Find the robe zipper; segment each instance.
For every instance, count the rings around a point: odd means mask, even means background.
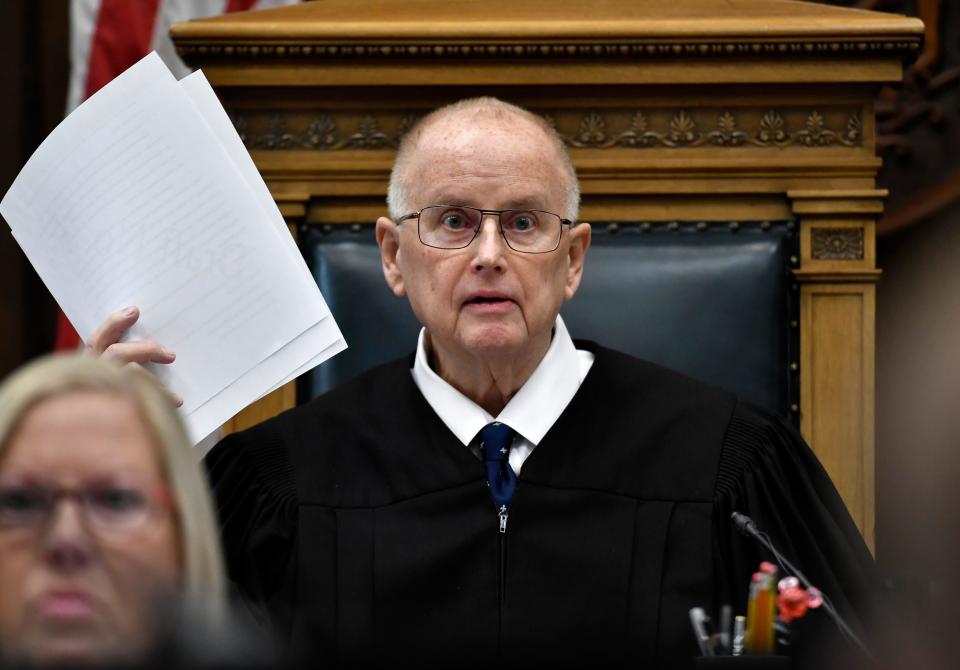
[[[502,609],[505,599],[505,573],[506,551],[506,535],[508,516],[508,510],[506,505],[501,505],[497,512],[499,523],[499,551],[500,553],[499,560],[498,601],[500,605],[502,619]]]
[[[498,599],[499,617],[499,638],[502,640],[505,593],[506,535],[508,516],[508,510],[506,505],[502,505],[497,511],[499,523],[499,531],[498,535],[499,545]],[[498,639],[498,650],[500,646],[500,642]]]

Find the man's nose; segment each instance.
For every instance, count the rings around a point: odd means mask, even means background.
[[[42,532],[42,559],[52,568],[60,572],[69,573],[82,569],[89,563],[94,546],[94,540],[85,518],[79,501],[65,498],[56,502]]]
[[[484,214],[474,243],[476,247],[476,257],[475,262],[477,269],[492,267],[499,268],[502,264],[506,247],[506,242],[500,232],[500,225],[496,214]]]

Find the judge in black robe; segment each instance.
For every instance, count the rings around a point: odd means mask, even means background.
[[[580,343],[595,356],[589,372],[521,468],[504,534],[487,485],[487,470],[438,416],[412,379],[410,359],[390,363],[319,399],[227,439],[210,454],[209,467],[218,502],[229,574],[241,595],[280,636],[314,663],[437,666],[510,665],[676,667],[690,664],[696,648],[687,613],[695,605],[712,612],[727,601],[743,613],[750,576],[763,556],[752,543],[733,534],[730,512],[748,513],[848,617],[871,588],[869,555],[827,476],[799,436],[779,419],[698,382],[593,344]],[[577,177],[559,136],[543,119],[501,101],[483,98],[451,105],[422,119],[403,139],[391,178],[390,215],[376,222],[386,284],[399,296],[406,296],[424,330],[430,369],[476,407],[497,418],[517,396],[549,351],[560,306],[578,289],[591,228],[577,223]],[[133,362],[173,360],[157,343],[113,346],[137,316],[118,311],[91,339],[90,350]],[[498,484],[511,480],[510,470],[500,469]]]
[[[856,609],[874,587],[870,556],[826,473],[802,439],[785,422],[722,391],[590,342],[577,342],[577,348],[594,352],[596,361],[573,399],[522,467],[506,533],[500,533],[483,465],[442,423],[413,383],[410,358],[389,363],[316,400],[223,441],[207,458],[222,516],[224,543],[230,574],[244,599],[287,641],[309,657],[347,665],[479,666],[497,662],[563,667],[687,667],[698,653],[687,615],[693,605],[714,613],[725,602],[744,614],[750,575],[767,555],[733,530],[728,516],[735,510],[749,515],[857,627]]]

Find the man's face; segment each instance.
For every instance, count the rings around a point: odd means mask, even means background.
[[[435,351],[454,355],[526,357],[542,355],[548,345],[554,321],[563,301],[573,296],[581,276],[583,256],[589,241],[589,225],[564,230],[558,250],[542,254],[520,253],[509,248],[499,231],[495,215],[485,217],[479,234],[467,248],[450,250],[427,247],[418,240],[416,219],[396,226],[386,218],[377,223],[387,281],[397,295],[406,295],[418,319],[426,326]],[[410,207],[415,211],[432,204],[454,204],[494,210],[528,208],[553,212],[565,217],[567,183],[557,152],[540,129],[520,119],[506,121],[482,120],[467,123],[455,120],[441,121],[427,129],[409,165],[408,179]]]

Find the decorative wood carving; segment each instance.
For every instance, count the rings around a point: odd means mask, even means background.
[[[675,148],[710,145],[719,147],[768,146],[786,147],[795,144],[811,147],[824,147],[838,144],[849,147],[862,146],[862,125],[857,111],[850,111],[843,131],[836,131],[827,127],[823,116],[816,110],[809,111],[803,128],[795,131],[788,129],[781,113],[775,110],[767,110],[757,122],[754,117],[748,121],[755,122],[754,129],[749,134],[740,129],[737,119],[730,111],[719,112],[713,129],[704,132],[694,116],[702,117],[716,113],[704,111],[694,114],[687,110],[672,112],[668,127],[662,131],[652,130],[649,116],[639,111],[634,114],[629,127],[618,132],[608,133],[605,115],[594,111],[583,118],[576,134],[559,127],[552,115],[547,119],[556,127],[560,136],[568,146],[579,148],[600,148],[623,147],[636,148],[660,146]]]
[[[814,228],[811,232],[812,256],[813,260],[862,260],[864,256],[864,230],[860,228]]]
[[[545,117],[569,147],[594,149],[666,147],[670,148],[723,147],[786,147],[794,145],[813,148],[838,146],[862,147],[863,133],[859,109],[796,110],[659,110],[635,111],[626,126],[610,131],[607,113],[595,111],[579,116],[579,123],[572,113],[546,113]],[[351,123],[351,118],[339,119],[330,114],[292,118],[284,112],[237,113],[233,122],[245,144],[251,149],[273,150],[296,149],[334,150],[396,148],[401,138],[417,118],[416,114],[399,112],[378,117],[368,113],[362,116],[354,131],[345,133],[341,129]]]
[[[234,124],[245,145],[252,149],[278,150],[285,149],[308,149],[325,150],[397,148],[400,140],[416,119],[415,115],[402,116],[397,129],[394,133],[381,130],[379,122],[373,115],[367,114],[361,118],[354,132],[345,135],[341,132],[335,119],[329,114],[315,116],[302,132],[291,131],[287,117],[282,113],[272,113],[267,129],[255,134],[251,134],[246,116],[237,113],[234,118]]]

